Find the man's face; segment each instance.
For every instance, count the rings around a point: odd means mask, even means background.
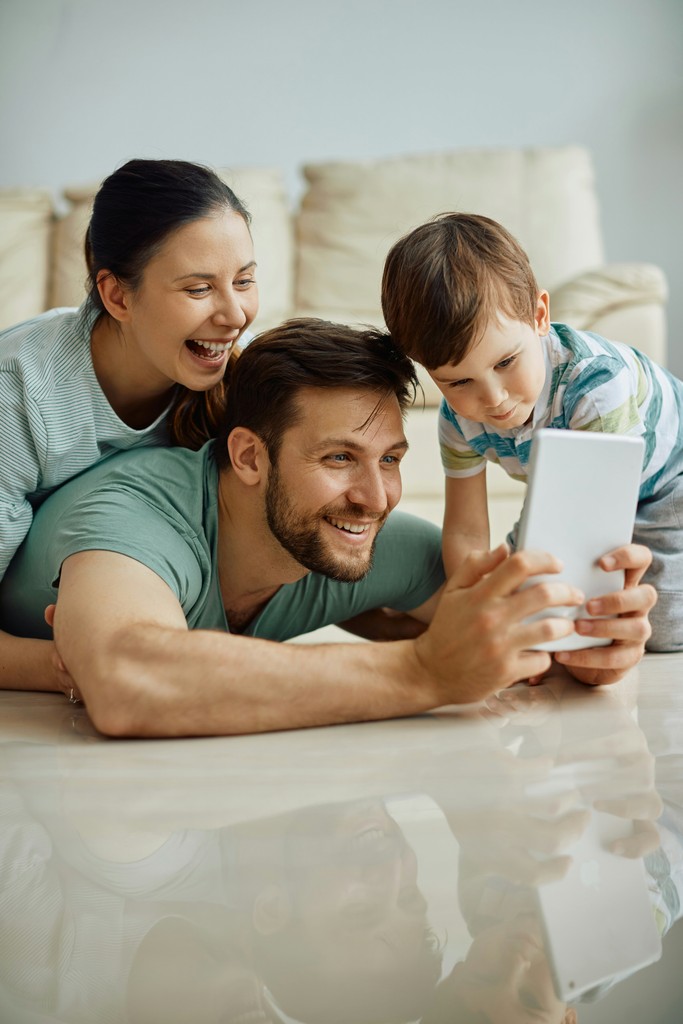
[[[270,471],[265,500],[268,525],[279,543],[305,568],[344,582],[361,580],[370,569],[376,538],[388,514],[398,502],[401,492],[399,463],[407,447],[399,405],[394,395],[380,396],[374,391],[342,388],[336,389],[306,388],[299,397],[300,420],[285,433],[277,459]]]

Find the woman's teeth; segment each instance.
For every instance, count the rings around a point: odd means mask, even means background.
[[[231,347],[230,343],[211,342],[192,339],[192,344],[203,348],[214,354],[222,353]]]

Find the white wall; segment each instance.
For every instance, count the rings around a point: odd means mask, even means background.
[[[651,260],[664,268],[671,284],[669,366],[683,376],[683,262],[679,253],[683,182],[683,3],[679,0],[469,0],[182,0],[0,0],[0,185],[46,184],[55,188],[98,179],[131,156],[176,156],[216,165],[262,164],[284,166],[294,195],[301,188],[296,169],[300,162],[336,158],[374,157],[463,146],[583,143],[594,152],[609,260]]]

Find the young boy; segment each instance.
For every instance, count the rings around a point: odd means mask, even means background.
[[[443,395],[439,418],[439,438],[446,482],[443,554],[449,576],[470,550],[489,547],[485,460],[499,462],[509,475],[525,481],[534,430],[543,427],[642,435],[646,445],[634,539],[650,548],[654,562],[644,578],[658,590],[658,602],[651,614],[652,633],[648,650],[683,650],[683,383],[634,348],[550,321],[548,292],[539,288],[525,252],[501,224],[482,216],[448,212],[417,228],[394,244],[387,257],[382,286],[384,320],[398,347],[425,367]]]

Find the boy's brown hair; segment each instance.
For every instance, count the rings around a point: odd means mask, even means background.
[[[460,362],[498,313],[534,325],[539,289],[526,253],[508,231],[497,222],[485,216],[453,212],[441,214],[402,237],[390,250],[385,265],[382,283],[382,308],[388,330],[400,350],[429,369]]]

